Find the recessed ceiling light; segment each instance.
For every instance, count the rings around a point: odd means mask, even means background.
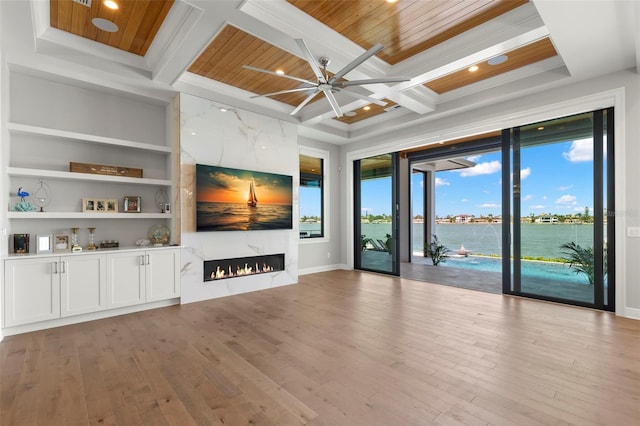
[[[387,3],[395,3],[398,1],[396,0],[386,0]]]
[[[543,130],[544,130],[544,126],[541,126],[536,129],[540,131]]]
[[[92,21],[93,25],[97,27],[99,29],[108,32],[117,32],[119,28],[118,27],[115,23],[106,19],[100,18],[93,18]]]
[[[508,60],[508,56],[506,55],[498,55],[488,60],[488,64],[493,66],[496,65],[502,64]]]
[[[357,115],[358,114],[354,111],[347,111],[349,112],[345,112],[344,115],[348,117],[352,117]]]
[[[117,3],[115,1],[111,0],[106,0],[104,1],[103,2],[104,6],[105,6],[110,9],[115,10],[117,10],[119,7]]]
[[[372,107],[368,105],[362,108],[366,111],[369,111],[371,108]]]
[[[476,65],[474,65],[469,68],[468,69],[469,72],[474,72],[478,70],[480,68]]]
[[[227,109],[224,107],[219,107],[219,110],[222,112],[227,112]]]
[[[276,72],[276,74],[283,75],[285,74],[283,70],[282,69],[278,69],[274,72]]]

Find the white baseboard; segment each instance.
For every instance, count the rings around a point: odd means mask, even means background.
[[[316,267],[301,269],[299,269],[298,274],[301,275],[305,275],[315,273],[331,271],[333,270],[348,269],[347,264],[334,264],[332,265],[324,265]]]
[[[640,309],[626,307],[623,312],[624,317],[633,319],[640,320]]]
[[[46,329],[96,320],[132,313],[175,305],[181,303],[179,298],[170,299],[114,309],[109,309],[95,312],[34,323],[4,328],[2,331],[2,336],[8,336],[30,332]]]

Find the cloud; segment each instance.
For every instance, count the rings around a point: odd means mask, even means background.
[[[565,191],[573,188],[575,186],[571,184],[572,185],[562,186],[558,187],[558,190],[561,191]]]
[[[473,167],[460,170],[460,176],[466,177],[491,174],[499,172],[501,169],[501,163],[497,160],[492,161],[480,163]]]
[[[534,206],[529,207],[532,209],[540,210],[545,209],[545,206],[543,205],[536,205]]]
[[[481,158],[481,155],[472,155],[465,158],[469,161],[476,162]]]
[[[570,195],[564,195],[557,199],[555,203],[557,204],[574,205],[578,202],[576,202],[577,197]]]
[[[464,198],[460,200],[462,201],[461,202],[465,203],[469,201],[468,199]]]
[[[478,207],[485,208],[495,208],[499,207],[499,205],[495,203],[486,203],[482,204]]]
[[[520,179],[523,180],[530,176],[531,172],[531,168],[527,167],[529,168],[522,169],[520,175]]]
[[[436,187],[441,186],[450,186],[450,182],[444,179],[443,179],[436,177],[435,182]]]
[[[590,137],[589,139],[574,140],[572,143],[569,151],[562,153],[563,157],[572,163],[592,161],[593,159],[593,141]]]
[[[529,201],[533,199],[534,197],[533,195],[529,194],[527,195],[525,195],[522,199],[522,201]]]

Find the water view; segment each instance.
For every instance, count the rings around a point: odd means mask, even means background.
[[[501,246],[502,224],[436,224],[435,232],[440,242],[452,251],[452,256],[442,266],[493,272],[501,272]],[[593,246],[593,226],[588,224],[522,224],[522,255],[527,258],[545,260],[563,258],[561,245],[572,241],[581,246]],[[571,270],[566,263],[537,261],[527,261],[522,264],[523,276],[575,283],[588,284],[586,277],[578,274]],[[361,225],[363,234],[368,238],[384,242],[391,231],[391,224],[387,223],[365,224]],[[423,256],[423,223],[413,223],[413,256]],[[454,250],[463,247],[471,253],[469,257],[455,256]]]

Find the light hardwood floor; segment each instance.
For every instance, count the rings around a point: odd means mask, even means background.
[[[354,271],[335,271],[300,277],[300,284],[215,300],[167,308],[5,338],[0,345],[0,425],[215,425],[433,425],[640,425],[640,321],[618,318],[613,314]]]

